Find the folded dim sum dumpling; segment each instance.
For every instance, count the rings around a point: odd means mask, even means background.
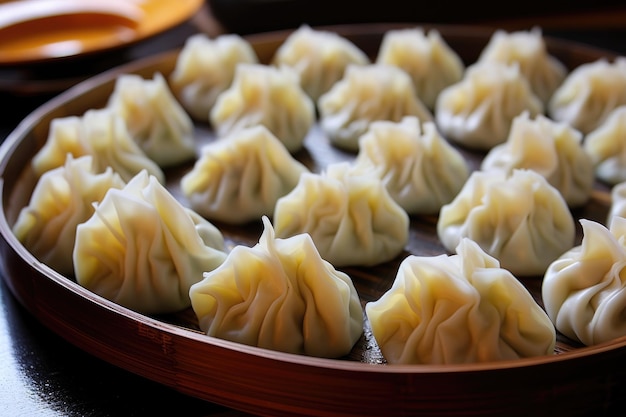
[[[348,39],[334,32],[314,29],[307,25],[302,25],[289,35],[278,49],[273,57],[272,64],[278,66],[285,65],[291,67],[299,74],[302,87],[311,98],[315,101],[336,82],[342,78],[346,67],[350,64],[365,65],[370,63],[369,57],[360,49]]]
[[[175,67],[169,78],[172,90],[177,98],[188,113],[197,120],[207,122],[210,111],[220,93],[224,91],[231,85],[234,75],[236,66],[241,63],[258,63],[258,58],[250,43],[238,34],[225,34],[212,38],[203,33],[199,33],[191,36],[187,39],[177,58]]]
[[[377,57],[376,63],[396,66],[404,70],[411,76],[417,95],[430,110],[434,109],[436,100],[439,94],[444,88],[461,80],[465,69],[465,65],[458,54],[447,44],[436,29],[432,29],[426,32],[420,27],[390,30],[386,32],[382,40]]]
[[[210,114],[210,121],[215,129],[218,136],[225,136],[243,128],[255,126],[261,124],[268,128],[284,145],[292,154],[303,148],[304,140],[315,121],[315,105],[311,98],[306,94],[300,85],[299,77],[295,70],[287,66],[277,67],[259,64],[239,64],[235,71],[235,77],[230,87],[218,96],[217,100]]]
[[[599,127],[615,108],[626,104],[626,57],[618,57],[612,63],[603,58],[596,61],[583,64],[571,71],[562,84],[554,93],[548,105],[548,113],[552,119],[568,123],[573,127],[586,134]]]
[[[181,180],[181,190],[190,203],[192,209],[209,219],[238,224],[260,219],[262,215],[272,216],[277,199],[288,193],[298,184],[300,174],[310,171],[292,156],[283,145],[266,127],[260,125],[238,131],[205,146],[192,170],[185,174]]]
[[[493,147],[506,141],[514,118],[526,110],[532,117],[543,112],[544,108],[543,103],[533,92],[528,81],[521,73],[517,64],[506,64],[498,62],[485,62],[468,67],[462,80],[444,89],[440,94],[437,100],[435,113],[437,126],[446,138],[469,148],[484,151],[488,151]]]
[[[544,275],[542,286],[542,297],[547,313],[559,331],[568,337],[587,345],[592,345],[608,341],[626,335],[626,286],[623,272],[626,261],[626,219],[614,216],[608,228],[599,223],[586,219],[580,220],[583,230],[583,238],[581,244],[566,252],[551,264]]]
[[[536,27],[531,30],[526,30],[511,32],[500,30],[495,31],[479,57],[478,62],[501,62],[507,64],[518,63],[521,72],[529,81],[533,91],[543,102],[547,104],[553,93],[561,84],[567,75],[568,71],[564,64],[548,52],[546,43],[540,28]]]
[[[72,276],[74,272],[72,257],[77,225],[87,220],[94,212],[93,203],[101,200],[110,188],[123,188],[125,182],[110,167],[99,173],[94,171],[91,156],[87,155],[75,159],[69,154],[64,165],[46,172],[39,178],[27,206],[22,208],[12,230],[20,242],[40,261],[63,275]]]
[[[386,360],[392,364],[458,364],[508,360],[554,354],[556,331],[550,319],[528,291],[511,272],[500,267],[498,261],[484,252],[476,243],[467,238],[463,238],[456,249],[456,255],[422,256],[410,255],[401,264],[391,288],[377,300],[366,304],[366,314],[371,326],[373,334]]]
[[[564,199],[558,190],[548,183],[544,177],[534,171],[525,169],[516,169],[509,174],[503,171],[474,171],[460,192],[452,202],[442,207],[437,224],[437,234],[445,248],[453,252],[464,236],[476,241],[485,252],[499,260],[501,266],[520,276],[531,276],[542,275],[550,263],[575,244],[575,221]]]
[[[537,115],[534,119],[530,118],[527,111],[514,119],[507,141],[491,149],[484,158],[481,165],[482,170],[500,169],[508,173],[515,169],[530,169],[544,176],[550,184],[559,190],[570,207],[580,207],[590,198],[595,177],[591,159],[582,146],[582,133],[574,129],[566,123],[555,122],[542,115]]]
[[[408,240],[409,220],[407,213],[393,199],[378,176],[371,173],[359,173],[346,162],[329,164],[321,174],[303,173],[296,187],[289,193],[278,200],[274,213],[274,225],[277,237],[285,238],[302,233],[309,233],[323,258],[337,267],[351,265],[366,266],[378,264],[391,260],[400,254]]]
[[[70,154],[76,158],[86,155],[91,155],[93,168],[96,173],[105,171],[108,166],[119,174],[124,181],[128,181],[141,171],[145,170],[162,182],[166,179],[160,167],[146,155],[130,135],[127,127],[122,117],[110,108],[88,110],[81,116],[70,116],[53,119],[50,124],[49,134],[44,145],[32,159],[32,165],[36,175],[41,175],[47,171],[64,165],[67,155]]]
[[[342,79],[333,85],[331,89],[320,97],[318,101],[321,128],[335,146],[350,151],[358,152],[358,140],[367,130],[371,122],[379,120],[385,120],[398,122],[405,116],[417,116],[422,122],[432,120],[432,114],[417,96],[410,76],[403,70],[395,66],[380,64],[373,64],[362,66],[352,65],[348,66]]]
[[[109,190],[100,203],[96,205],[94,214],[85,222],[77,227],[73,258],[76,281],[83,287],[103,297],[128,308],[146,314],[162,314],[180,311],[190,306],[189,291],[191,285],[201,280],[204,272],[213,270],[226,259],[225,248],[210,246],[206,243],[224,242],[219,236],[207,237],[212,233],[219,233],[218,229],[210,226],[199,216],[194,216],[172,196],[168,190],[143,170],[122,188]]]
[[[595,129],[588,133],[583,144],[584,149],[590,156],[592,160],[596,177],[609,184],[614,185],[621,182],[626,181],[626,104],[613,109],[606,120]]]
[[[359,152],[355,161],[355,169],[374,172],[378,174],[392,197],[409,215],[436,214],[444,204],[449,203],[458,193],[469,176],[469,168],[462,154],[448,143],[438,132],[433,122],[426,122],[421,125],[419,119],[413,116],[407,116],[399,122],[381,121],[373,122],[366,133],[360,139]]]
[[[167,167],[177,165],[195,158],[196,154],[194,131],[194,126],[190,117],[176,99],[162,74],[157,72],[152,79],[145,79],[138,75],[132,74],[124,74],[117,78],[114,90],[109,99],[107,106],[120,114],[126,123],[131,135],[148,157],[154,161],[161,167]]]
[[[267,217],[263,217],[264,230],[257,244],[253,247],[235,246],[222,265],[204,275],[204,279],[191,287],[189,294],[200,328],[208,335],[253,346],[285,352],[320,357],[336,358],[347,355],[363,332],[363,312],[358,295],[351,279],[347,274],[337,270],[320,256],[309,235],[302,234],[285,239],[276,238],[272,226]]]

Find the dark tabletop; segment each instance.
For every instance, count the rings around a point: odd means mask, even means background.
[[[0,416],[128,416],[163,415],[192,416],[242,416],[242,413],[192,398],[110,365],[76,348],[37,322],[13,297],[4,281],[0,281]],[[196,21],[191,21],[127,49],[97,58],[90,58],[82,63],[94,72],[148,55],[181,46],[186,37],[204,28]],[[568,39],[616,51],[626,55],[626,23],[622,28],[613,26],[607,29],[600,27],[589,28],[563,27],[544,31],[545,35]],[[4,139],[27,114],[56,94],[52,91],[37,95],[31,91],[10,92],[0,91],[3,110],[0,116],[0,140]],[[294,22],[279,22],[275,26],[287,25]],[[225,21],[233,24],[233,30],[241,29],[232,22]],[[263,30],[271,29],[266,22]],[[87,74],[75,73],[78,78]],[[234,13],[230,8],[223,13]],[[225,14],[225,20],[233,16]],[[0,68],[0,78],[4,74]],[[327,20],[320,23],[332,23]]]

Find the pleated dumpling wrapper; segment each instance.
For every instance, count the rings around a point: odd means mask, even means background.
[[[320,115],[320,126],[332,144],[339,148],[353,152],[358,152],[358,141],[361,135],[365,133],[372,122],[379,120],[385,120],[398,122],[405,116],[416,116],[423,122],[432,120],[432,114],[417,96],[411,77],[403,70],[395,66],[383,64],[372,64],[368,65],[348,65],[342,79],[333,85],[331,89],[321,96],[318,100],[318,107]]]
[[[626,104],[626,57],[617,57],[612,63],[605,58],[580,65],[572,71],[554,93],[548,105],[548,115],[554,120],[568,123],[574,128],[586,134],[599,127],[614,109]]]
[[[298,74],[294,69],[286,66],[277,67],[260,64],[241,64],[236,67],[234,80],[229,88],[219,95],[209,115],[209,120],[219,137],[226,136],[236,131],[261,124],[268,128],[284,145],[292,154],[304,148],[304,142],[315,121],[315,104],[302,88]]]
[[[236,66],[241,63],[258,63],[258,58],[250,43],[238,34],[225,34],[212,38],[202,32],[189,37],[177,57],[175,68],[169,77],[172,91],[185,109],[193,118],[199,121],[206,122],[210,112],[219,94],[229,88],[234,77]]]
[[[358,295],[351,279],[347,274],[337,270],[321,257],[309,235],[301,234],[285,239],[276,238],[270,220],[264,215],[263,220],[264,230],[257,244],[253,247],[235,246],[223,264],[214,270],[204,274],[204,279],[190,288],[189,295],[201,329],[208,335],[249,345],[284,352],[319,357],[339,358],[348,354],[363,333],[363,312]]]
[[[73,258],[77,283],[95,293],[132,310],[146,314],[165,314],[184,310],[190,306],[189,291],[191,285],[201,280],[204,272],[213,270],[226,259],[223,236],[216,227],[179,203],[155,178],[142,171],[123,188],[109,190],[100,203],[96,205],[94,215],[77,227]]]
[[[372,172],[366,173],[358,172],[347,161],[327,165],[325,172],[319,173],[303,173],[297,186],[288,194],[278,200],[274,213],[274,225],[277,236],[283,238],[302,233],[310,234],[321,256],[335,266],[369,266],[379,264],[390,260],[401,254],[408,240],[409,234],[409,216],[401,206],[395,202],[378,176]]]
[[[445,88],[438,97],[435,108],[436,123],[442,134],[448,139],[469,148],[484,152],[506,141],[514,118],[526,110],[533,117],[544,112],[544,104],[534,93],[527,79],[521,74],[518,64],[506,64],[499,62],[482,62],[468,67],[462,80]]]
[[[163,168],[179,165],[195,158],[196,150],[193,121],[175,97],[162,74],[157,72],[152,79],[147,79],[135,74],[124,74],[117,78],[113,91],[108,101],[107,106],[119,114],[124,120],[131,135],[148,157]]]
[[[474,171],[457,196],[452,202],[442,207],[437,224],[437,235],[446,249],[453,251],[464,237],[472,239],[486,252],[497,259],[503,267],[509,270],[516,276],[541,276],[552,261],[575,245],[575,220],[566,202],[558,190],[547,182],[543,176],[531,170],[518,169],[509,174],[503,171]]]
[[[64,165],[68,154],[76,158],[87,155],[91,155],[94,172],[104,172],[109,166],[126,182],[143,170],[154,176],[162,183],[165,179],[165,175],[159,166],[147,156],[131,136],[125,123],[121,116],[109,108],[88,110],[81,116],[70,116],[53,119],[50,124],[49,134],[43,147],[36,153],[31,162],[34,172],[39,176],[47,171]]]
[[[555,91],[561,85],[568,73],[567,67],[554,56],[549,53],[540,28],[536,27],[530,30],[524,30],[509,32],[502,30],[496,30],[479,56],[478,62],[501,62],[507,64],[518,63],[521,72],[528,80],[534,92],[546,105]]]
[[[263,124],[231,133],[230,135],[205,145],[198,160],[191,171],[184,175],[181,181],[181,190],[190,203],[192,209],[209,219],[234,224],[240,224],[252,221],[256,221],[264,215],[273,216],[275,206],[278,199],[291,191],[297,184],[302,173],[310,171],[292,156],[278,139]]]
[[[469,176],[469,167],[461,153],[447,142],[438,132],[433,122],[426,122],[421,125],[419,119],[413,116],[406,116],[401,122],[379,121],[373,122],[366,133],[360,139],[359,151],[354,166],[357,170],[369,171],[378,174],[392,197],[409,215],[436,214],[444,204],[449,203],[458,193]]]
[[[369,57],[360,49],[348,39],[334,32],[316,29],[304,24],[290,34],[277,50],[272,60],[272,65],[278,66],[285,65],[292,68],[299,74],[302,87],[315,102],[324,93],[343,77],[346,67],[351,64],[360,65],[366,65],[370,63]]]
[[[626,219],[615,215],[612,219],[608,229],[600,223],[586,219],[580,220],[583,230],[583,237],[581,245],[575,247],[565,253],[550,265],[545,274],[542,285],[542,297],[547,313],[555,325],[556,329],[568,337],[589,346],[609,341],[626,335],[626,278],[624,272],[626,264]]]
[[[528,291],[511,272],[500,267],[496,259],[488,255],[473,241],[464,237],[456,249],[456,255],[422,256],[411,255],[402,262],[391,288],[377,300],[366,304],[366,315],[371,325],[373,335],[388,364],[460,364],[508,360],[554,354],[556,331],[550,319]]]
[[[101,200],[110,188],[123,188],[125,184],[121,177],[109,167],[103,173],[96,173],[93,168],[92,157],[87,155],[75,159],[69,154],[64,165],[46,172],[37,181],[29,202],[21,211],[12,229],[18,239],[37,259],[59,273],[69,277],[73,276],[74,272],[72,257],[77,226],[90,218],[94,211],[93,203]]]
[[[613,185],[626,181],[626,104],[613,109],[606,120],[595,129],[588,133],[583,144],[584,149],[591,157],[594,168],[595,176],[608,184]]]
[[[592,159],[584,149],[582,144],[583,134],[565,123],[555,122],[542,115],[537,115],[534,119],[530,119],[528,111],[514,118],[509,136],[506,142],[496,146],[489,151],[481,163],[481,170],[486,171],[495,169],[504,171],[508,173],[515,169],[529,169],[540,174],[546,178],[550,184],[557,188],[571,208],[579,207],[585,204],[590,198],[595,178]]]
[[[417,95],[427,108],[433,110],[439,93],[445,88],[461,80],[465,69],[465,65],[460,57],[445,41],[438,30],[432,28],[427,32],[421,27],[388,30],[383,37],[375,63],[397,66],[408,73],[412,80]]]

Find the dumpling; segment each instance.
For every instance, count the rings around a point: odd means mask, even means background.
[[[469,176],[469,167],[461,153],[450,145],[438,132],[433,122],[424,122],[420,128],[420,120],[413,116],[407,116],[399,122],[381,121],[373,122],[366,133],[359,140],[359,151],[354,164],[355,169],[365,172],[371,171],[378,174],[392,197],[409,215],[437,214],[442,205],[450,202],[460,190]]]
[[[437,29],[431,29],[427,33],[420,27],[413,28],[389,30],[384,34],[377,56],[376,63],[396,66],[404,70],[411,76],[417,96],[430,110],[434,109],[437,97],[444,88],[461,80],[465,69],[465,65],[458,54],[447,44]]]
[[[525,287],[507,270],[500,267],[498,261],[484,252],[476,243],[467,238],[463,238],[456,249],[456,255],[423,256],[409,255],[401,264],[391,288],[377,300],[366,304],[366,315],[371,325],[373,335],[388,363],[395,364],[460,364],[508,360],[554,354],[557,332],[544,310],[538,305]]]
[[[589,346],[605,342],[626,335],[626,285],[623,271],[626,263],[626,219],[614,216],[608,229],[599,223],[585,219],[580,220],[583,230],[582,243],[563,254],[549,266],[543,279],[542,288],[542,297],[547,313],[559,331],[568,337]]]
[[[310,237],[305,233],[285,239],[276,238],[268,217],[263,217],[264,231],[255,247],[235,246],[222,266],[204,274],[204,279],[191,287],[189,293],[194,311],[198,318],[199,326],[207,335],[272,350],[318,357],[338,358],[347,355],[363,332],[363,313],[358,294],[350,277],[322,259]]]
[[[224,248],[209,246],[206,242],[220,242],[220,236],[207,238],[207,234],[220,232],[198,216],[193,216],[155,178],[142,171],[123,188],[109,190],[100,203],[96,205],[94,215],[76,228],[76,241],[73,254],[76,281],[88,290],[125,307],[144,314],[164,314],[184,310],[190,306],[189,287],[202,279],[203,273],[215,269],[227,258]]]
[[[564,199],[558,190],[549,184],[543,176],[531,170],[518,169],[509,174],[503,171],[474,171],[460,192],[452,202],[442,207],[437,224],[437,233],[440,240],[447,250],[452,251],[457,247],[463,237],[467,237],[475,241],[485,252],[499,260],[501,266],[516,275],[525,276],[533,276],[542,275],[550,263],[575,244],[575,221]]]
[[[344,77],[339,81],[327,92],[318,99],[318,107],[320,115],[320,126],[332,144],[342,149],[354,152],[358,151],[358,141],[361,135],[366,132],[371,122],[379,120],[385,120],[398,122],[405,116],[416,116],[423,122],[432,120],[432,115],[417,96],[411,78],[404,70],[390,65],[376,64],[363,66],[351,65],[347,67]]]
[[[346,67],[350,64],[365,65],[370,63],[370,59],[365,53],[349,40],[334,32],[314,29],[305,24],[301,26],[289,35],[277,50],[271,64],[278,66],[284,65],[292,68],[299,74],[302,87],[311,98],[315,101],[333,85],[342,78]]]
[[[478,62],[499,62],[507,64],[517,63],[522,74],[528,79],[534,93],[546,104],[567,75],[568,71],[565,65],[555,57],[549,53],[540,28],[536,27],[528,31],[517,31],[508,33],[503,30],[496,30],[479,56]]]
[[[595,178],[592,162],[589,156],[582,146],[583,133],[571,128],[568,124],[555,122],[542,115],[537,115],[535,119],[530,118],[527,111],[514,119],[507,141],[491,149],[482,161],[481,168],[484,171],[495,169],[503,170],[508,173],[515,169],[530,169],[544,176],[552,186],[558,189],[570,207],[579,207],[586,203],[590,197]]]
[[[283,66],[279,68],[260,64],[241,64],[236,67],[235,76],[231,87],[219,95],[210,115],[210,121],[215,129],[218,136],[226,136],[241,129],[261,124],[268,128],[284,145],[292,154],[303,148],[305,138],[315,122],[315,104],[301,87],[298,75],[292,68]]]
[[[610,207],[609,212],[607,216],[606,223],[608,225],[610,224],[613,216],[626,217],[626,180],[613,186],[610,193]]]
[[[605,59],[600,59],[596,61],[583,64],[576,68],[569,74],[561,85],[554,93],[548,105],[548,113],[552,119],[568,123],[573,127],[586,134],[599,127],[607,118],[612,111],[619,106],[626,105],[626,57],[618,57],[612,63]]]
[[[613,109],[606,120],[595,129],[588,133],[584,141],[583,146],[585,150],[591,157],[594,168],[595,176],[601,180],[609,184],[614,185],[621,182],[626,181],[626,104]]]
[[[124,181],[128,181],[141,171],[145,170],[162,182],[166,179],[160,167],[144,153],[131,136],[124,121],[120,115],[108,108],[87,110],[83,116],[70,116],[53,119],[50,124],[50,130],[44,146],[36,153],[31,162],[36,175],[41,175],[47,171],[64,165],[68,153],[76,158],[91,154],[94,173],[104,172],[108,166],[119,174]]]
[[[371,266],[388,261],[399,255],[408,241],[409,225],[408,214],[393,200],[378,175],[358,173],[346,161],[328,165],[325,171],[319,174],[303,173],[298,184],[290,193],[282,197],[277,201],[274,213],[274,227],[278,237],[285,238],[302,233],[309,233],[323,258],[337,267],[344,266]]]
[[[64,276],[72,276],[74,272],[72,257],[77,225],[87,220],[94,212],[93,203],[101,200],[110,188],[123,188],[125,182],[109,167],[99,174],[93,170],[92,156],[87,155],[75,159],[69,154],[64,165],[46,172],[39,178],[33,191],[28,205],[22,208],[12,230],[20,242],[40,261]]]
[[[487,62],[471,66],[466,70],[464,78],[459,82],[444,89],[438,97],[435,112],[437,125],[443,135],[448,139],[469,148],[485,152],[506,141],[514,118],[526,111],[533,117],[543,112],[544,108],[543,103],[533,92],[528,81],[521,73],[517,64],[509,65],[497,62]]]
[[[231,85],[234,75],[236,66],[240,63],[258,63],[258,58],[254,50],[247,40],[236,34],[225,34],[212,38],[202,33],[189,36],[176,59],[176,65],[169,77],[172,91],[185,109],[192,117],[200,121],[208,122],[209,113],[220,93],[224,91]]]
[[[131,135],[148,157],[154,161],[161,167],[170,167],[194,159],[196,155],[194,128],[192,120],[174,96],[162,74],[157,72],[152,79],[145,79],[138,75],[132,74],[124,74],[117,78],[113,93],[109,98],[107,106],[120,114],[126,124]]]
[[[228,137],[222,138],[205,146],[200,157],[191,171],[184,175],[181,181],[181,190],[190,203],[192,209],[207,218],[229,223],[239,224],[260,219],[262,215],[272,216],[277,200],[292,190],[297,184],[302,173],[310,171],[304,165],[292,157],[285,147],[266,127],[261,125],[236,131]]]

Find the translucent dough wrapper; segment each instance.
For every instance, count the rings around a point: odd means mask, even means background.
[[[156,177],[159,181],[163,182],[165,178],[163,171],[154,161],[147,156],[131,136],[122,117],[111,109],[105,108],[88,110],[81,116],[70,116],[53,119],[50,124],[50,130],[44,146],[36,153],[32,160],[33,169],[37,175],[41,175],[48,170],[63,166],[69,153],[75,158],[87,155],[91,155],[94,172],[104,172],[109,166],[126,182],[143,170]]]
[[[518,63],[521,72],[529,81],[533,91],[546,105],[555,91],[561,85],[568,73],[567,69],[563,63],[549,53],[540,28],[536,27],[528,31],[517,31],[508,33],[503,30],[495,31],[479,57],[478,62],[501,62],[507,64]]]
[[[275,206],[278,199],[291,191],[297,184],[302,173],[310,171],[303,164],[294,159],[280,141],[265,126],[260,126],[243,129],[219,140],[206,145],[192,170],[183,176],[181,183],[181,189],[193,209],[198,213],[209,219],[238,224],[259,220],[264,215],[273,216]]]
[[[425,122],[420,128],[420,122],[415,116],[406,116],[401,122],[377,121],[372,123],[367,131],[360,139],[359,151],[354,164],[355,169],[365,172],[372,171],[379,175],[393,199],[410,215],[437,214],[442,206],[450,202],[458,193],[469,176],[469,168],[462,154],[448,143],[438,132],[433,122]]]
[[[235,71],[235,77],[230,87],[219,95],[209,117],[210,121],[219,137],[226,136],[241,129],[258,125],[264,125],[278,138],[292,154],[303,148],[305,138],[315,122],[315,104],[302,88],[298,74],[292,68],[285,66],[279,68],[260,64],[239,64]]]
[[[341,357],[349,353],[363,332],[363,313],[358,295],[350,277],[322,259],[309,235],[303,234],[284,239],[276,238],[268,217],[263,217],[263,223],[265,228],[258,242],[254,247],[236,246],[222,265],[214,270],[204,274],[204,279],[191,287],[189,294],[201,329],[208,335],[253,346],[285,352],[320,357]]]
[[[551,264],[545,274],[542,286],[542,297],[547,313],[559,331],[570,338],[589,346],[605,342],[626,335],[626,290],[624,274],[624,268],[626,264],[626,219],[619,217],[613,217],[609,229],[599,223],[585,219],[580,220],[583,230],[582,244],[569,250]]]
[[[117,80],[113,92],[109,98],[107,106],[120,114],[126,123],[131,135],[148,157],[154,161],[161,167],[168,167],[180,164],[195,158],[195,149],[194,126],[190,117],[176,99],[162,74],[157,72],[152,79],[145,79],[138,75],[132,74],[123,74]]]
[[[613,185],[626,181],[626,105],[614,108],[604,122],[586,136],[585,141],[583,145],[585,150],[591,157],[594,168],[595,176],[606,183]]]
[[[599,127],[615,108],[626,104],[626,58],[618,57],[612,63],[605,59],[601,59],[581,65],[573,70],[566,78],[562,84],[554,93],[548,105],[548,114],[554,120],[568,123],[573,127],[586,134]]]
[[[417,95],[424,104],[430,109],[434,109],[437,97],[443,89],[461,80],[465,69],[465,65],[458,54],[448,45],[437,30],[433,29],[426,32],[420,27],[390,30],[385,33],[378,52],[376,63],[396,66],[404,70],[410,75]]]
[[[484,62],[468,67],[462,80],[444,89],[440,94],[437,100],[435,113],[437,126],[446,138],[467,147],[482,151],[486,151],[506,141],[514,118],[526,111],[533,117],[544,112],[544,104],[533,92],[528,81],[521,73],[517,64],[508,65],[498,62]]]
[[[437,233],[441,242],[449,251],[453,251],[464,237],[468,237],[477,243],[485,252],[499,260],[501,266],[516,275],[525,276],[534,276],[543,275],[549,264],[574,245],[575,233],[575,221],[565,201],[558,190],[549,184],[545,178],[534,171],[519,169],[509,175],[503,171],[474,171],[456,198],[450,203],[442,207],[437,224]]]
[[[336,163],[328,166],[325,172],[319,174],[303,173],[297,186],[288,194],[278,200],[275,210],[274,225],[278,237],[284,238],[303,233],[310,234],[321,256],[335,266],[357,265],[368,266],[388,261],[399,255],[408,241],[409,225],[408,214],[395,202],[386,189],[380,178],[375,175],[358,173],[347,163]]]
[[[485,171],[494,169],[503,170],[509,174],[515,169],[530,169],[545,177],[551,185],[558,189],[570,207],[579,207],[585,204],[590,198],[595,178],[594,170],[591,158],[584,149],[582,144],[583,134],[564,123],[555,122],[542,115],[537,115],[534,119],[530,119],[529,114],[525,112],[514,119],[507,141],[491,149],[482,161],[481,169]]]
[[[122,189],[111,189],[96,207],[93,216],[77,227],[73,258],[76,280],[82,286],[103,297],[128,308],[146,314],[166,314],[186,309],[190,306],[189,291],[191,285],[201,280],[204,272],[213,270],[226,259],[220,232],[212,224],[185,208],[152,176],[143,171],[136,176]],[[207,244],[219,244],[214,247]]]
[[[410,76],[403,70],[395,66],[379,64],[373,64],[362,66],[352,65],[348,66],[342,79],[333,85],[331,89],[320,97],[318,101],[318,107],[320,115],[320,125],[324,133],[328,136],[331,143],[340,148],[354,152],[358,151],[358,141],[361,135],[365,133],[372,122],[379,120],[385,120],[399,122],[405,116],[415,116],[423,122],[432,120],[432,114],[417,96]]]
[[[315,101],[341,79],[347,66],[351,64],[366,65],[371,61],[365,53],[349,40],[334,32],[314,29],[307,25],[302,25],[289,35],[277,50],[272,60],[272,64],[276,66],[284,65],[294,69],[299,74],[302,87],[311,98]]]
[[[391,288],[376,301],[366,303],[366,314],[372,328],[372,332],[386,360],[392,364],[458,364],[509,360],[553,354],[556,341],[556,332],[549,318],[525,287],[508,271],[499,267],[498,261],[484,252],[474,241],[464,237],[456,249],[456,255],[442,255],[429,257],[411,255],[402,262]]]
[[[27,206],[22,209],[12,229],[19,241],[40,261],[61,274],[72,277],[74,273],[72,258],[77,226],[90,218],[94,211],[93,203],[99,202],[110,188],[123,188],[125,182],[110,167],[100,174],[94,171],[91,156],[83,156],[75,159],[69,154],[64,165],[46,172],[39,178]]]
[[[258,59],[252,46],[243,38],[236,34],[226,34],[211,38],[202,32],[189,37],[178,55],[175,68],[169,78],[172,90],[186,111],[195,119],[201,121],[208,121],[210,111],[215,103],[218,95],[230,87],[235,73],[236,66],[241,63],[258,64]]]

